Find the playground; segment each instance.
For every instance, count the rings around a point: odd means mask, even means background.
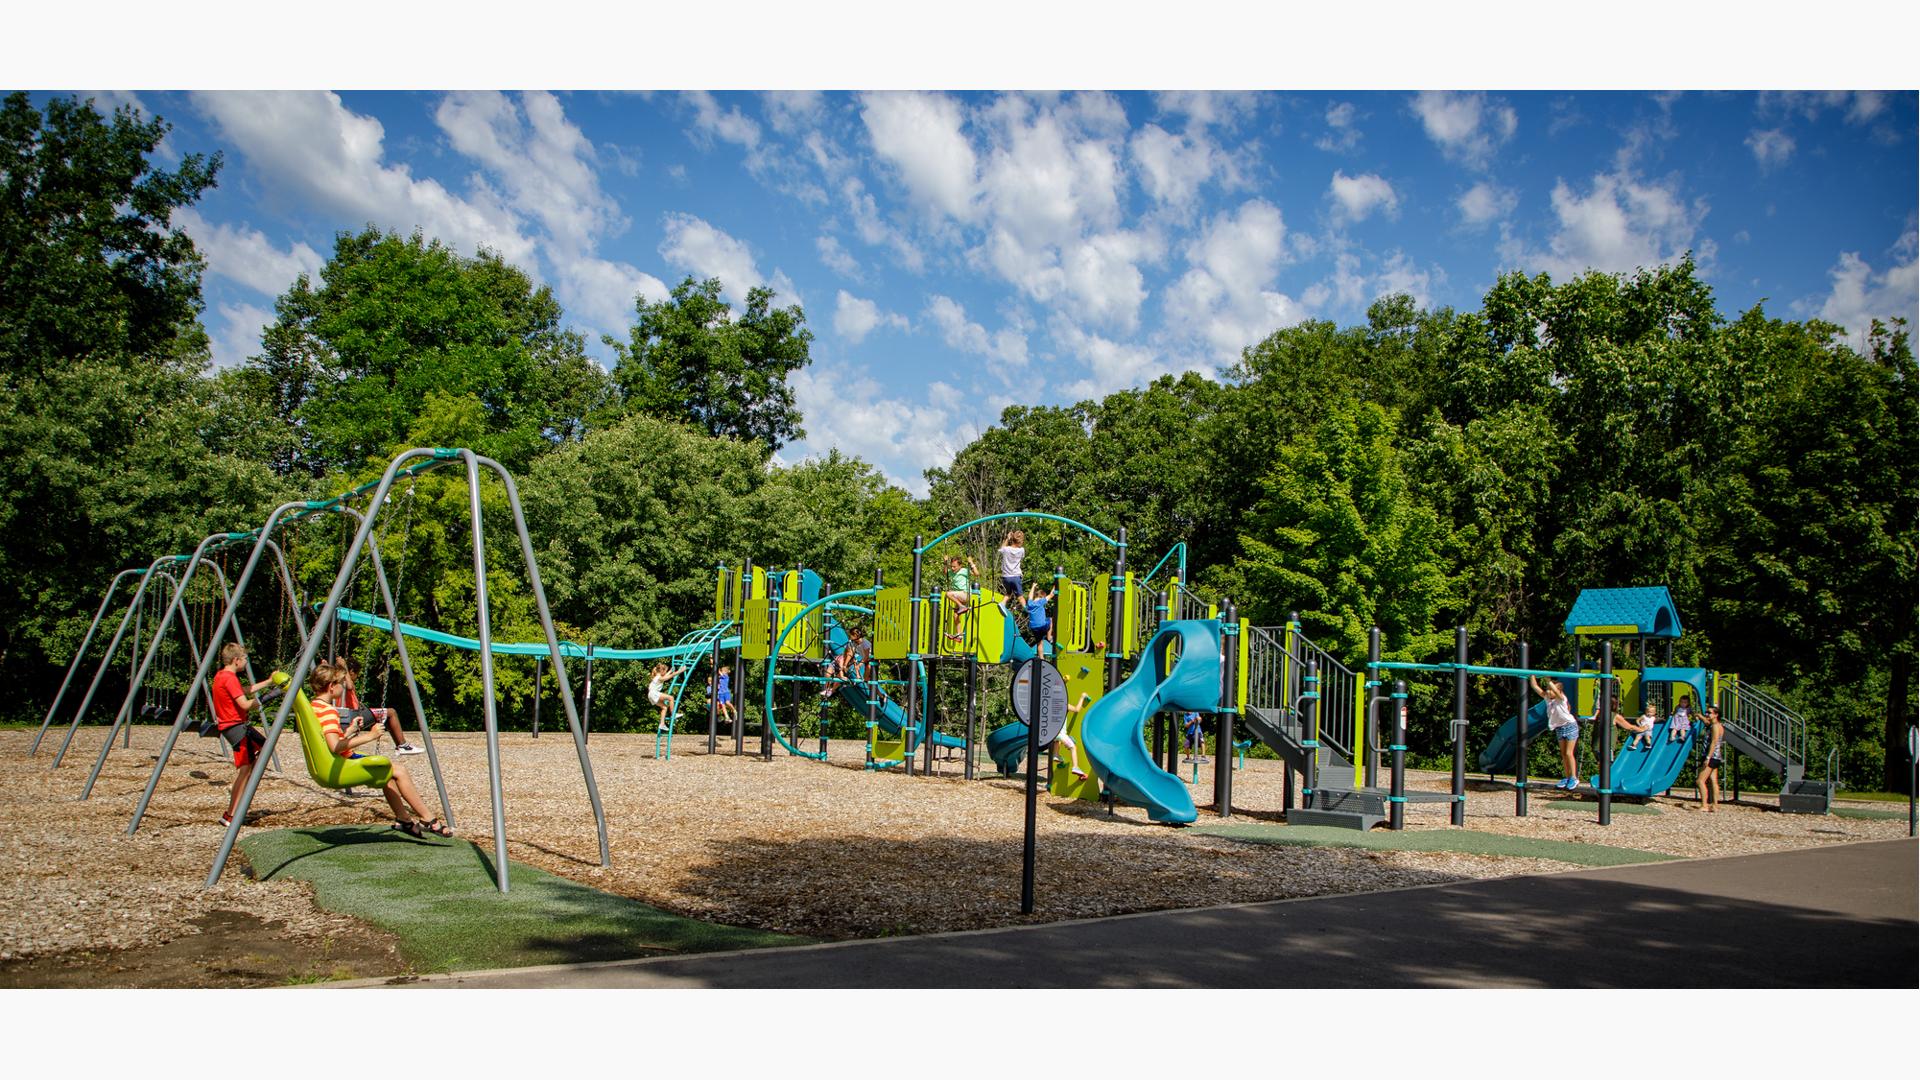
[[[224,533],[113,579],[39,729],[0,732],[0,981],[43,986],[59,971],[83,984],[237,985],[435,972],[957,931],[1891,839],[1911,831],[1907,813],[1842,803],[1799,714],[1732,673],[1674,664],[1684,626],[1664,586],[1582,590],[1570,609],[1556,666],[1473,664],[1464,627],[1451,659],[1387,660],[1376,629],[1363,656],[1342,660],[1306,635],[1298,618],[1260,628],[1190,585],[1183,544],[1140,573],[1129,565],[1126,537],[1034,510],[990,515],[914,542],[910,583],[833,589],[813,569],[718,565],[709,620],[668,645],[582,646],[557,635],[511,477],[495,462],[463,449],[418,449],[396,457],[382,477],[334,499],[283,504],[257,531]],[[477,586],[474,634],[420,627],[396,607],[377,524],[396,482],[458,465],[466,472]],[[1028,566],[1031,589],[1020,592],[1020,532],[1005,533],[999,592],[985,586],[946,542],[973,528],[1062,523],[1112,558],[1111,572],[1074,577]],[[481,470],[499,476],[544,641],[498,641],[490,630]],[[433,732],[410,657],[428,648],[470,656],[481,673],[481,733]],[[649,663],[652,732],[592,731],[594,664]],[[350,536],[323,601],[302,596],[278,542],[303,520],[338,521]],[[553,677],[528,723],[499,710],[496,667],[532,659]],[[250,966],[210,952],[199,967],[143,970],[141,956],[178,958],[196,931],[284,957]],[[359,708],[341,649],[391,649],[378,712]],[[282,644],[260,667],[235,644],[278,594]],[[1682,786],[1739,754],[1767,778],[1762,791]],[[260,730],[221,715],[219,682],[258,696]],[[1427,747],[1410,746],[1409,707],[1417,697],[1429,715],[1451,715]],[[1451,771],[1410,769],[1411,750],[1452,761]],[[158,698],[145,682],[170,666],[180,677]],[[1564,777],[1529,776],[1552,748]],[[342,945],[341,918],[364,926],[362,944]]]

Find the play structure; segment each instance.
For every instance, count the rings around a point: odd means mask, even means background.
[[[479,654],[498,888],[508,888],[495,665],[502,656],[534,659],[536,688],[550,667],[596,823],[601,865],[610,865],[606,826],[586,744],[594,662],[665,662],[673,705],[655,727],[654,756],[670,759],[686,696],[728,665],[737,708],[730,722],[734,754],[744,754],[750,704],[758,708],[759,754],[827,760],[830,729],[857,717],[867,769],[915,775],[957,760],[961,777],[974,780],[980,750],[1001,776],[1025,766],[1031,740],[1025,721],[987,724],[992,683],[1022,664],[1053,665],[1066,691],[1065,729],[1046,754],[1046,783],[1055,796],[1140,808],[1156,823],[1196,821],[1198,775],[1179,777],[1180,713],[1201,713],[1215,734],[1212,813],[1231,816],[1235,751],[1262,743],[1285,765],[1284,809],[1289,823],[1402,828],[1409,802],[1447,803],[1453,825],[1464,824],[1466,758],[1476,725],[1468,715],[1469,679],[1508,679],[1515,693],[1476,756],[1480,771],[1513,775],[1517,815],[1527,813],[1529,753],[1547,734],[1546,703],[1530,701],[1529,680],[1558,680],[1586,724],[1599,772],[1587,778],[1605,825],[1615,798],[1650,798],[1672,787],[1697,753],[1697,727],[1668,740],[1666,723],[1679,703],[1720,706],[1727,753],[1744,755],[1779,776],[1782,811],[1826,812],[1835,784],[1808,778],[1808,724],[1778,701],[1730,673],[1672,664],[1682,624],[1665,587],[1583,590],[1566,620],[1568,666],[1533,667],[1522,643],[1514,668],[1469,664],[1467,631],[1458,630],[1452,662],[1385,661],[1377,629],[1364,659],[1349,666],[1307,637],[1296,616],[1279,626],[1252,626],[1228,603],[1201,598],[1188,584],[1185,545],[1175,545],[1142,577],[1128,568],[1126,539],[1059,515],[1028,511],[982,516],[913,546],[911,581],[837,590],[809,567],[716,566],[712,617],[668,647],[615,648],[561,641],[555,631],[513,479],[499,464],[465,449],[421,448],[398,455],[380,478],[334,498],[280,505],[257,530],[208,535],[190,554],[167,555],[113,577],[32,744],[33,754],[74,690],[87,683],[51,767],[58,768],[127,644],[127,687],[80,796],[88,798],[116,739],[135,717],[174,718],[127,830],[135,831],[196,705],[211,707],[209,684],[222,643],[244,640],[240,618],[266,555],[278,609],[273,680],[290,689],[273,708],[267,746],[293,721],[311,780],[325,788],[381,785],[385,759],[335,760],[319,738],[301,687],[318,661],[337,653],[346,627],[389,638],[446,821],[454,821],[407,644],[410,640]],[[404,622],[381,551],[381,522],[396,486],[439,468],[464,470],[473,548],[477,624],[471,637]],[[1099,552],[1092,565],[1112,569],[1077,581],[1058,567],[1049,575],[1051,626],[1034,632],[1019,598],[981,587],[928,587],[924,560],[949,555],[988,524],[1048,520]],[[483,468],[501,480],[544,639],[528,644],[492,640],[479,490]],[[1453,677],[1452,791],[1412,792],[1404,786],[1409,676]],[[317,521],[341,528],[338,566],[324,602],[303,604],[281,538]],[[1616,751],[1610,716],[1649,704],[1662,719],[1649,747]],[[255,763],[207,881],[217,881],[263,775],[278,766],[269,753]],[[116,609],[120,618],[88,681],[80,678],[99,632]],[[719,753],[718,695],[706,693],[706,752]],[[569,674],[576,663],[586,675],[577,700]],[[246,560],[230,579],[227,557],[243,551]]]

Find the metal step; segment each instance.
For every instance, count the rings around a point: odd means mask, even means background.
[[[1744,731],[1730,723],[1723,724],[1723,747],[1729,747],[1743,756],[1759,764],[1774,775],[1789,783],[1801,780],[1804,774],[1804,764],[1791,761],[1777,750],[1761,743]]]
[[[1296,808],[1286,812],[1285,819],[1287,824],[1297,826],[1310,825],[1366,831],[1387,821],[1383,814],[1326,810],[1309,808]]]
[[[1826,814],[1830,812],[1833,785],[1823,781],[1797,780],[1787,784],[1779,795],[1779,809],[1787,813]]]
[[[1248,731],[1280,755],[1290,768],[1305,774],[1316,750],[1318,754],[1317,769],[1323,775],[1331,772],[1352,771],[1352,762],[1329,745],[1312,748],[1305,746],[1298,722],[1282,711],[1249,706],[1242,712],[1242,722]]]

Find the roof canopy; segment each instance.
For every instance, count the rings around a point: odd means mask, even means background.
[[[1682,625],[1668,589],[1664,586],[1587,589],[1581,591],[1565,623],[1565,633],[1582,637],[1637,636],[1672,639],[1681,637]]]

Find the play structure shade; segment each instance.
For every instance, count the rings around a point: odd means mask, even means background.
[[[1564,625],[1566,634],[1580,636],[1640,636],[1675,640],[1683,634],[1680,619],[1669,590],[1664,586],[1645,587],[1582,589]]]

